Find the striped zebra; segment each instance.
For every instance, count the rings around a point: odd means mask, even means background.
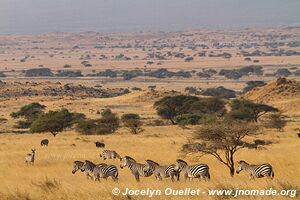
[[[153,173],[154,172],[150,169],[147,169],[146,165],[144,164],[137,163],[134,159],[128,156],[124,156],[126,157],[120,158],[121,163],[120,166],[122,168],[123,168],[127,166],[131,171],[133,175],[134,175],[137,182],[141,181],[140,180],[140,176],[144,177],[148,177],[152,175]]]
[[[112,150],[105,150],[100,154],[100,158],[103,158],[103,160],[109,159],[113,159],[117,158],[119,159],[121,158],[120,156],[116,151]]]
[[[193,179],[194,178],[198,178],[208,181],[206,180],[210,180],[210,177],[209,168],[207,164],[203,164],[189,165],[184,161],[180,159],[177,159],[176,162],[174,169],[177,171],[179,172],[177,173],[183,172],[185,180],[186,182],[187,178]]]
[[[100,178],[108,179],[106,178],[110,177],[115,181],[117,182],[118,180],[118,170],[116,166],[112,165],[108,165],[104,163],[101,163],[96,165],[93,171],[94,175],[94,179],[96,182],[96,180],[100,181]]]
[[[74,174],[79,170],[81,169],[84,163],[85,162],[79,161],[74,161],[73,164],[73,168],[72,173]]]
[[[162,180],[162,176],[163,178],[167,178],[171,177],[172,182],[174,182],[174,177],[177,177],[177,180],[179,180],[179,172],[174,169],[175,165],[174,164],[166,166],[161,166],[157,163],[151,160],[146,160],[147,164],[147,168],[145,169],[150,169],[152,170],[154,175],[155,175],[156,179]]]
[[[93,179],[94,173],[95,172],[93,172],[96,165],[92,162],[87,160],[86,159],[83,165],[82,164],[81,170],[83,173],[84,171],[88,179],[91,178],[89,179]]]
[[[249,173],[249,174],[252,179],[257,178],[267,177],[273,179],[274,177],[274,173],[273,169],[271,165],[267,163],[256,165],[248,164],[248,163],[244,161],[240,161],[239,160],[238,165],[236,172],[238,174],[243,170],[244,170]]]
[[[33,153],[28,153],[25,157],[25,162],[28,163],[34,164],[35,158],[35,152],[36,150],[35,149],[31,149],[31,152]]]

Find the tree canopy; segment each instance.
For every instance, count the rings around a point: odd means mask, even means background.
[[[128,128],[132,134],[137,134],[143,130],[141,127],[142,125],[142,121],[140,120],[140,116],[137,114],[133,113],[130,113],[122,115],[121,120],[123,122],[124,126]]]
[[[37,133],[46,132],[50,132],[54,136],[55,136],[60,132],[61,132],[65,129],[70,127],[75,123],[78,121],[78,117],[83,117],[82,115],[78,115],[74,113],[69,112],[67,109],[60,109],[62,110],[50,111],[46,113],[40,114],[36,120],[34,120],[30,127],[30,132]]]
[[[154,106],[157,110],[157,114],[164,119],[168,119],[174,124],[178,123],[178,120],[182,119],[190,121],[194,123],[197,118],[201,118],[206,115],[210,114],[223,115],[225,112],[225,102],[222,100],[216,97],[201,98],[193,96],[183,95],[178,95],[176,96],[168,96],[163,98],[155,103]]]
[[[237,119],[249,121],[253,121],[257,122],[259,117],[269,112],[276,112],[280,111],[276,108],[265,104],[259,103],[255,103],[251,101],[243,99],[239,100],[240,99],[234,99],[236,100],[232,100],[230,104],[231,108],[231,110],[229,114],[230,118],[235,119]]]
[[[204,154],[208,154],[213,156],[222,163],[228,167],[231,176],[235,175],[234,174],[234,155],[237,151],[241,149],[249,146],[249,143],[244,139],[248,136],[254,136],[258,134],[258,127],[256,124],[243,121],[226,121],[222,120],[217,123],[210,124],[206,124],[196,130],[194,134],[193,139],[197,141],[198,140],[202,142],[192,151],[200,152]]]

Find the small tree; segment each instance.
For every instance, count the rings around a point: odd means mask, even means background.
[[[83,120],[77,123],[76,127],[76,131],[77,131],[82,134],[89,135],[95,134],[96,130],[96,125],[95,120],[87,119],[85,120]]]
[[[120,125],[120,121],[118,116],[109,109],[106,109],[101,112],[101,118],[97,120],[96,119],[97,127],[99,128],[97,128],[99,133],[113,133],[118,129]]]
[[[46,107],[47,106],[42,105],[38,103],[31,103],[29,104],[24,106],[20,108],[20,110],[16,112],[12,112],[10,115],[11,117],[16,118],[21,118],[19,117],[25,118],[25,121],[18,121],[18,128],[28,128],[37,117],[43,112]]]
[[[194,139],[197,140],[203,141],[202,145],[198,145],[198,148],[194,151],[199,152],[204,154],[208,154],[213,156],[227,167],[228,167],[231,176],[234,176],[234,170],[235,172],[234,163],[234,157],[235,153],[243,148],[247,147],[249,143],[245,142],[245,137],[249,136],[253,136],[257,134],[258,127],[254,124],[243,121],[219,121],[221,122],[210,124],[206,124],[198,129],[194,134]]]
[[[76,131],[81,132],[79,133],[89,135],[96,134],[105,134],[114,133],[119,127],[119,120],[118,116],[109,109],[105,109],[99,114],[101,114],[101,118],[97,119],[86,119],[79,121],[78,122],[76,126]]]
[[[231,107],[231,111],[229,114],[230,118],[234,119],[250,121],[254,121],[257,122],[259,118],[260,117],[267,113],[272,112],[276,112],[280,111],[278,109],[268,105],[259,103],[255,103],[251,101],[242,99],[241,100],[237,99],[236,99],[232,101],[231,101],[230,105]]]
[[[142,122],[140,119],[140,116],[138,114],[130,113],[128,114],[126,114],[122,115],[121,119],[123,124],[124,124],[124,126],[128,128],[132,134],[137,134],[144,130],[141,127],[143,123]]]
[[[30,128],[30,132],[36,133],[47,132],[51,132],[51,134],[55,137],[58,133],[63,131],[63,130],[72,126],[78,119],[74,120],[74,113],[69,112],[67,109],[62,109],[60,110],[54,111],[50,111],[46,113],[39,115],[37,119],[31,124]]]
[[[283,128],[286,126],[287,122],[285,118],[286,117],[282,115],[282,114],[278,112],[279,113],[272,113],[266,117],[266,119],[264,121],[264,127],[269,128],[273,128],[278,130],[279,131],[283,131]]]
[[[165,97],[160,100],[155,102],[154,105],[157,111],[157,114],[163,118],[163,119],[167,119],[170,120],[172,124],[176,124],[174,118],[178,115],[179,115],[183,114],[187,112],[187,106],[196,101],[198,101],[198,97],[181,95],[180,95],[172,97],[170,96]]]

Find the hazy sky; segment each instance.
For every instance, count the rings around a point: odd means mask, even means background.
[[[168,31],[187,30],[203,28],[230,28],[258,26],[287,25],[300,25],[300,0],[0,0],[0,34],[35,34],[58,31],[94,31],[105,32],[128,31]]]

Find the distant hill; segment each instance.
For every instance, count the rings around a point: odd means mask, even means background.
[[[247,99],[262,103],[265,103],[273,105],[277,107],[283,111],[287,114],[298,115],[300,115],[300,81],[292,80],[284,78],[279,78],[275,81],[271,82],[266,85],[262,87],[255,88],[252,90],[246,93],[243,97]]]

